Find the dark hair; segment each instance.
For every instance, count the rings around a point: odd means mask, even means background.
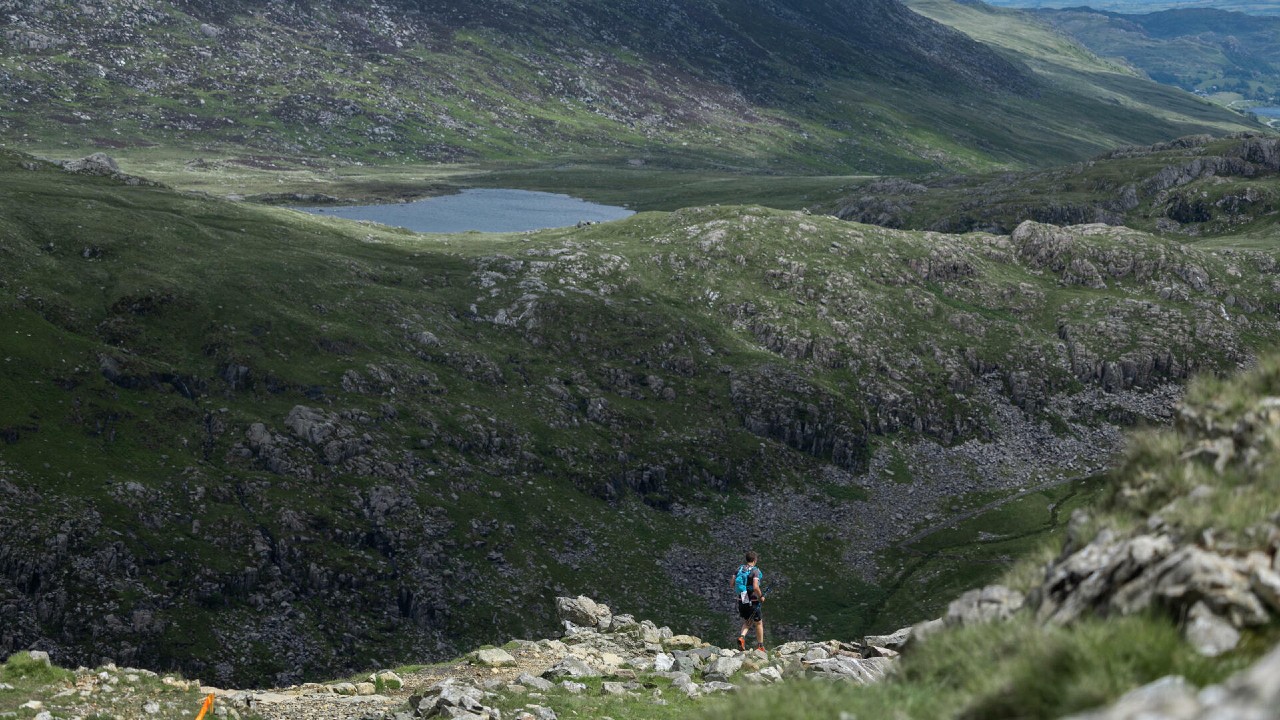
[[[752,551],[747,551],[745,555],[745,559],[747,563],[757,562],[758,556],[756,552]]]

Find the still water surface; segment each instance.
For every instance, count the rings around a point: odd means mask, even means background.
[[[300,207],[295,209],[310,213],[359,220],[366,220],[410,229],[418,232],[451,233],[472,231],[493,232],[515,232],[569,226],[584,221],[601,222],[629,217],[633,212],[624,208],[597,204],[560,194],[506,189],[467,189],[455,195],[439,196],[409,203],[360,206]]]

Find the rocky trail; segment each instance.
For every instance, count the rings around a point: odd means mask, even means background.
[[[263,691],[241,691],[201,688],[218,697],[229,715],[279,720],[354,720],[427,717],[499,720],[504,716],[498,706],[518,706],[515,718],[555,720],[555,697],[588,693],[632,697],[663,706],[668,702],[664,695],[690,700],[737,690],[741,685],[780,682],[785,676],[810,675],[870,684],[883,678],[909,634],[907,628],[891,636],[865,638],[863,642],[789,642],[768,652],[728,650],[627,615],[613,615],[608,606],[582,596],[557,598],[557,611],[566,629],[562,640],[515,641],[502,648],[484,647],[455,662],[423,668],[400,676],[388,670],[371,674],[366,682],[315,683]]]
[[[725,649],[627,615],[614,615],[608,606],[581,596],[556,598],[556,606],[565,630],[562,639],[516,640],[501,648],[484,647],[452,662],[397,673],[383,669],[360,679],[259,690],[222,689],[151,672],[108,665],[96,670],[82,668],[43,689],[43,697],[29,701],[21,709],[37,712],[36,719],[107,717],[122,718],[188,718],[201,697],[214,695],[214,717],[236,720],[400,720],[435,717],[469,720],[554,720],[567,702],[592,695],[664,706],[737,691],[743,684],[770,684],[797,677],[818,677],[864,684],[883,680],[911,632],[906,628],[890,636],[864,638],[862,642],[789,642],[765,652]],[[34,653],[34,664],[58,673],[45,653]],[[0,692],[17,690],[0,686]]]

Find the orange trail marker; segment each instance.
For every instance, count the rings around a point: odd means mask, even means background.
[[[209,694],[206,698],[198,715],[197,714],[196,720],[204,720],[205,716],[212,708],[214,703],[215,697],[213,694]]]

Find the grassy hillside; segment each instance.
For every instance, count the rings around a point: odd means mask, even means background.
[[[1280,18],[1206,9],[1173,10],[1135,15],[1114,14],[1083,9],[1040,12],[1036,16],[1102,56],[1123,59],[1155,80],[1201,94],[1238,108],[1280,103],[1280,31]]]
[[[1012,238],[898,232],[754,206],[642,214],[621,223],[520,235],[425,236],[187,195],[113,178],[78,176],[12,153],[0,167],[0,283],[5,362],[0,413],[0,628],[5,651],[39,641],[65,663],[103,655],[245,684],[452,655],[481,641],[544,634],[553,622],[546,592],[588,592],[674,626],[712,634],[722,629],[723,573],[747,542],[763,547],[788,603],[773,618],[777,636],[882,630],[936,611],[951,590],[990,576],[1086,497],[1090,487],[1069,482],[1107,462],[1123,425],[1166,417],[1171,386],[1197,369],[1232,369],[1275,340],[1274,255],[1253,250],[1220,255],[1125,230],[1066,232],[1031,224]],[[966,520],[980,507],[1009,509],[984,524]],[[952,533],[956,548],[938,546],[933,531]]]
[[[1157,611],[1125,617],[1090,617],[1071,625],[1039,624],[1026,613],[1010,621],[949,629],[908,651],[898,674],[882,685],[868,688],[815,683],[763,688],[743,695],[731,705],[705,713],[712,718],[799,718],[848,713],[859,717],[886,714],[915,718],[1052,718],[1085,711],[1110,702],[1134,688],[1170,675],[1181,676],[1194,688],[1216,683],[1246,666],[1280,641],[1280,627],[1274,620],[1246,631],[1241,646],[1220,658],[1199,656],[1178,634],[1183,619]],[[1280,518],[1276,399],[1280,391],[1280,358],[1272,355],[1251,371],[1229,378],[1204,377],[1192,384],[1175,429],[1152,430],[1132,437],[1124,460],[1106,478],[1107,492],[1088,508],[1088,521],[1076,524],[1075,550],[1103,531],[1121,535],[1155,529],[1183,539],[1202,538],[1199,545],[1238,558],[1255,551],[1270,562],[1275,553],[1276,523]],[[1004,579],[1012,586],[1029,592],[1044,579],[1044,562],[1070,553],[1052,542],[1039,554],[1024,558]],[[1266,700],[1244,692],[1224,691],[1209,707],[1228,698],[1265,704]],[[1205,449],[1234,434],[1226,444],[1239,452],[1211,455]]]
[[[152,0],[81,5],[61,2],[13,3],[5,12],[0,75],[11,90],[9,104],[0,108],[0,133],[10,143],[52,154],[73,154],[86,147],[111,148],[143,159],[179,147],[187,160],[215,160],[268,169],[297,157],[322,166],[338,163],[534,163],[588,161],[626,167],[631,160],[659,167],[815,173],[888,173],[1040,165],[1081,158],[1118,143],[1146,143],[1193,132],[1243,128],[1238,117],[1129,75],[1059,82],[1043,68],[1075,59],[1002,53],[909,11],[894,0],[834,4],[796,0],[772,4],[701,0],[676,7],[643,2],[518,3],[490,0],[455,8],[407,1],[383,7],[289,2],[264,5],[223,0]]]
[[[912,9],[932,19],[955,28],[985,44],[1008,51],[1039,75],[1046,84],[1072,94],[1095,98],[1106,104],[1139,112],[1148,116],[1179,122],[1194,118],[1208,119],[1215,111],[1207,100],[1164,88],[1157,90],[1129,65],[1130,56],[1109,46],[1095,44],[1046,18],[1065,17],[1057,14],[1034,14],[977,3],[962,3],[951,0],[908,0]],[[1168,54],[1196,66],[1195,57],[1171,48]],[[1217,125],[1221,129],[1240,119]],[[1141,70],[1149,70],[1146,66],[1136,63]]]
[[[1225,137],[1195,136],[1145,147],[1121,148],[1087,162],[1050,170],[923,178],[919,183],[899,180],[866,180],[851,184],[844,200],[817,206],[849,219],[895,227],[955,232],[978,230],[1009,232],[1026,219],[1062,224],[1105,223],[1199,238],[1222,238],[1222,244],[1274,247],[1274,225],[1280,206],[1277,187],[1280,159],[1276,154],[1277,139],[1266,134]]]
[[[1263,0],[1093,0],[1088,6],[1094,8],[1113,12],[1130,13],[1142,13],[1184,9],[1209,9],[1263,15],[1277,15],[1277,9],[1274,4]],[[1070,8],[1081,7],[1080,3],[1073,0],[992,0],[991,5],[1021,8]]]

